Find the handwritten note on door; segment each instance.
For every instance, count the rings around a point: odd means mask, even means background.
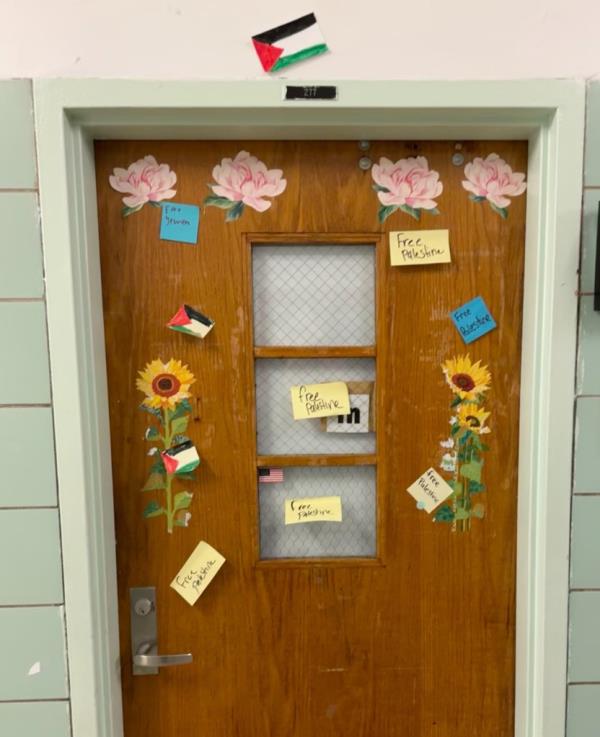
[[[390,247],[391,266],[420,265],[446,263],[451,262],[448,230],[439,229],[438,230],[402,231],[393,231],[389,233]]]
[[[347,385],[343,382],[330,382],[328,383],[302,385],[291,387],[292,406],[294,420],[325,417],[349,414],[350,408],[349,395]]]
[[[341,497],[337,496],[330,496],[328,497],[322,497],[291,499],[285,499],[285,525],[288,525],[311,522],[342,522],[342,514]]]
[[[427,513],[431,513],[440,504],[453,493],[453,489],[449,486],[442,476],[439,475],[435,469],[430,468],[406,490],[418,502]]]
[[[191,605],[194,605],[213,579],[221,567],[225,562],[225,558],[208,543],[201,541],[194,550],[170,585],[178,593]]]

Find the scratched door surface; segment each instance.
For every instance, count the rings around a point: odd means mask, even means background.
[[[390,207],[377,219],[386,187],[357,166],[361,153],[356,142],[104,141],[95,145],[117,548],[123,701],[126,737],[342,737],[509,737],[513,736],[517,466],[525,197],[492,203],[463,188],[464,165],[453,165],[454,142],[373,142],[368,153],[374,162],[424,156],[444,188],[434,197],[439,213]],[[197,245],[160,240],[161,208],[148,204],[123,218],[121,194],[110,187],[109,175],[149,154],[176,172],[172,202],[201,204],[208,194],[221,199],[202,207]],[[363,433],[328,431],[321,420],[292,420],[290,386],[343,380],[372,402]],[[129,623],[129,589],[136,586],[156,586],[159,650],[163,653],[193,652],[193,663],[159,670],[159,675],[133,676]],[[242,208],[206,186],[223,174],[215,166],[245,150],[282,174],[262,198],[272,206],[253,201]],[[158,457],[147,453],[164,441],[175,444],[177,431],[191,440],[202,460],[193,480],[169,476],[173,494],[186,490],[194,496],[167,510],[165,488],[142,490]],[[189,393],[189,422],[174,427],[169,415],[168,438],[155,438],[157,415],[138,409],[149,391],[164,396],[174,388],[148,369],[145,392],[136,388],[137,373],[154,360],[174,371],[170,359],[183,362],[177,371],[180,392]],[[448,228],[452,263],[390,267],[388,246],[389,231]],[[200,540],[208,541],[227,561],[193,607],[168,585]],[[285,499],[339,496],[344,521],[283,525]],[[481,294],[498,327],[466,347],[449,312]],[[405,490],[431,466],[462,493],[428,514]],[[526,142],[463,142],[464,163],[496,153],[518,172],[527,171]],[[204,340],[165,327],[183,303],[216,321]],[[458,478],[454,456],[467,427],[470,433]],[[465,361],[447,364],[448,383],[440,366],[467,353],[479,370]]]

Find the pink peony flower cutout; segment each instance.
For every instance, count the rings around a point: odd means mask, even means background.
[[[371,171],[374,182],[373,187],[377,193],[381,206],[379,212],[379,219],[381,223],[393,212],[399,209],[409,214],[416,219],[420,219],[420,210],[425,210],[438,215],[436,198],[443,192],[443,186],[439,179],[439,172],[430,169],[427,159],[422,156],[397,160],[395,163],[385,157],[381,157],[378,164],[374,164]]]
[[[115,168],[109,179],[110,186],[115,190],[128,196],[122,198],[124,203],[123,216],[128,215],[139,210],[147,203],[158,206],[160,201],[174,197],[177,191],[173,188],[177,179],[176,175],[167,164],[158,164],[154,156],[148,155],[130,164],[127,169]]]
[[[488,201],[493,209],[503,217],[507,217],[507,208],[511,203],[510,198],[520,195],[526,190],[525,174],[513,172],[511,167],[501,158],[493,152],[484,159],[478,157],[465,166],[464,173],[467,178],[462,183],[463,187],[471,193],[470,198],[477,202]]]
[[[228,210],[226,220],[231,221],[240,217],[246,205],[259,212],[263,212],[270,208],[272,203],[268,198],[277,196],[283,192],[287,185],[287,180],[283,178],[283,172],[279,169],[268,169],[264,163],[245,151],[240,151],[234,159],[226,158],[222,159],[221,163],[215,166],[212,173],[215,183],[207,185],[212,189],[214,194],[205,199],[204,204],[216,206]]]

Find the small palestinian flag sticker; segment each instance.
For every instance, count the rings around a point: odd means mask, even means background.
[[[214,326],[215,322],[198,311],[187,305],[182,305],[174,316],[167,324],[170,329],[198,337],[204,338]]]
[[[199,466],[200,459],[196,449],[191,440],[188,440],[173,447],[168,450],[160,453],[166,470],[168,474],[180,474],[189,473]]]
[[[297,19],[253,36],[252,40],[257,54],[264,70],[270,72],[276,72],[283,68],[312,57],[325,53],[329,50],[317,24],[315,13],[311,13]]]

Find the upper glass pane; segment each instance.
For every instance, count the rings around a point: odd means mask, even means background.
[[[375,251],[372,245],[283,245],[254,246],[253,257],[254,345],[317,346],[373,345],[375,341]]]

